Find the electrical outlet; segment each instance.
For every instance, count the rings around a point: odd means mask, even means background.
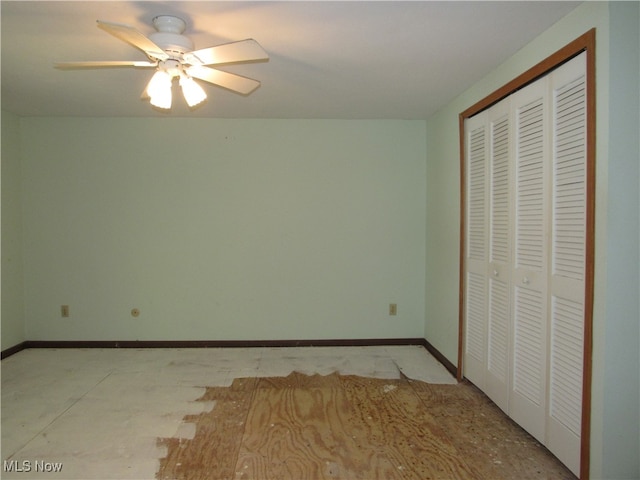
[[[69,305],[61,305],[61,317],[70,317],[70,310]]]
[[[393,303],[389,304],[389,314],[390,316],[394,316],[397,315],[397,304]]]

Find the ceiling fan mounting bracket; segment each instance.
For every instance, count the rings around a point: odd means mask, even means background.
[[[158,32],[179,34],[183,33],[186,27],[186,22],[183,20],[177,17],[169,15],[160,15],[153,18],[152,22],[154,26]]]
[[[182,35],[186,27],[186,22],[178,17],[167,15],[160,15],[152,19],[153,24],[157,31],[149,35],[149,39],[164,50],[167,54],[173,57],[181,58],[184,53],[194,50],[194,45],[190,38]]]

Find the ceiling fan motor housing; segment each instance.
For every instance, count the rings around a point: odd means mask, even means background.
[[[149,35],[148,38],[170,55],[180,57],[185,53],[193,51],[194,45],[190,38],[182,35],[186,27],[185,21],[177,17],[166,15],[162,15],[154,18],[153,23],[157,31]]]

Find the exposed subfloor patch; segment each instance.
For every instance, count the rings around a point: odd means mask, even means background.
[[[215,410],[215,400],[202,400],[209,388],[231,387],[235,378],[285,377],[295,371],[308,375],[328,375],[334,373],[378,379],[400,379],[405,377],[426,382],[456,385],[456,380],[421,346],[378,346],[369,347],[232,348],[188,349],[32,349],[23,351],[2,361],[2,478],[129,479],[154,479],[160,468],[160,460],[167,457],[170,449],[157,438],[190,441],[196,437],[197,424],[186,420]]]
[[[196,426],[193,439],[160,438],[160,444],[168,448],[167,456],[162,459],[157,478],[161,480],[178,479],[278,479],[282,480],[331,479],[444,479],[448,480],[521,479],[574,479],[574,475],[539,443],[503,414],[485,395],[468,383],[456,385],[430,384],[406,378],[394,379],[367,378],[353,375],[307,375],[293,373],[286,377],[236,379],[230,387],[208,388],[199,401],[215,403],[213,410],[184,418]]]

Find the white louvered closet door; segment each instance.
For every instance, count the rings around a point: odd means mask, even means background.
[[[552,115],[552,160],[551,251],[550,310],[550,358],[549,403],[547,423],[547,445],[574,473],[579,470],[582,400],[586,248],[586,70],[586,53],[582,54],[551,73]]]
[[[484,389],[484,373],[486,366],[486,352],[487,264],[487,205],[486,184],[488,151],[486,114],[484,112],[467,121],[465,134],[466,164],[466,213],[467,239],[465,251],[465,311],[466,325],[464,349],[465,376],[479,387]]]
[[[547,97],[548,78],[544,77],[511,96],[511,113],[514,124],[514,159],[513,164],[514,178],[513,201],[514,213],[513,232],[514,238],[511,289],[513,332],[513,354],[509,411],[512,418],[539,440],[544,443],[546,398],[547,303],[547,258],[546,251],[547,225],[547,186],[545,180],[548,163],[548,137],[544,128],[548,124]]]
[[[583,384],[587,198],[586,139],[586,54],[582,53],[550,73],[480,113],[465,120],[465,159],[466,197],[464,321],[464,375],[486,393],[499,407],[543,444],[577,475],[579,474]]]

